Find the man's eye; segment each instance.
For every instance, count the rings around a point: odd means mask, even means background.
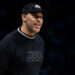
[[[37,16],[35,16],[35,18],[40,18]]]

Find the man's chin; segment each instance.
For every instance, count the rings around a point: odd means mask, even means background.
[[[33,32],[38,33],[40,32],[40,30],[36,30]]]

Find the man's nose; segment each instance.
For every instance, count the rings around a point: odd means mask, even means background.
[[[41,18],[37,18],[37,22],[41,22]]]

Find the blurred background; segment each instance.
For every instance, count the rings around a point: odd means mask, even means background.
[[[40,75],[75,75],[75,46],[74,44],[75,40],[74,33],[75,17],[75,5],[74,1],[70,0],[30,0],[32,1],[28,0],[1,0],[0,3],[0,40],[1,40],[9,33],[21,25],[21,10],[25,4],[29,3],[30,2],[36,2],[42,6],[42,7],[45,12],[44,17],[44,21],[43,26],[39,34],[41,35],[45,42],[45,52],[44,59],[42,67],[40,71]]]

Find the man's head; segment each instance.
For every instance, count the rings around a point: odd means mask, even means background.
[[[41,27],[42,27],[43,21],[43,10],[42,9],[38,4],[34,3],[30,3],[30,4],[25,5],[23,9],[22,10],[22,21],[23,25],[25,25],[26,30],[31,32],[34,33],[38,33],[39,32]]]

